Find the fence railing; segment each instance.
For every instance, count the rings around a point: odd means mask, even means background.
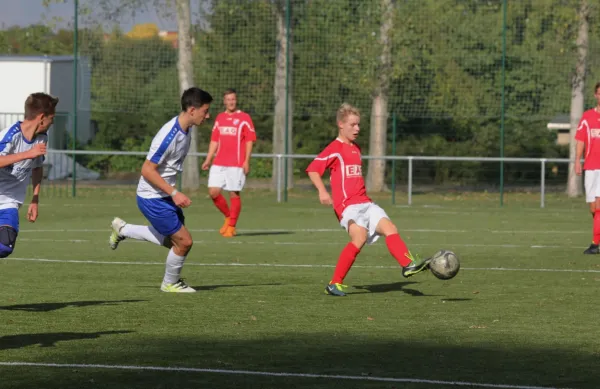
[[[450,166],[450,162],[517,163],[534,167],[530,171],[534,177],[539,168],[539,178],[528,178],[527,187],[539,187],[540,198],[539,202],[541,208],[545,208],[548,164],[555,166],[562,165],[568,166],[570,160],[565,158],[515,158],[481,157],[422,156],[384,156],[380,157],[362,156],[366,160],[374,159],[394,162],[390,170],[392,178],[390,188],[393,203],[395,203],[395,195],[399,187],[406,188],[407,205],[412,205],[415,185],[415,172],[420,170],[414,166],[419,162],[447,162]],[[73,157],[78,158],[82,156],[128,156],[140,158],[140,167],[142,159],[148,153],[140,151],[104,151],[82,150],[52,150],[48,150],[48,156],[45,175],[51,180],[67,180],[72,183],[73,191],[72,195],[75,195],[75,188],[78,182],[93,179],[98,179],[100,175],[74,163]],[[316,155],[302,154],[264,154],[259,153],[251,155],[253,159],[270,159],[276,168],[276,176],[275,189],[277,202],[282,202],[287,186],[283,181],[281,173],[287,159],[289,164],[296,160],[312,160]],[[417,184],[425,186],[436,187],[435,182],[429,182],[430,176],[426,180],[422,180]],[[403,176],[405,184],[398,184],[395,178],[398,174]],[[190,153],[189,156],[205,157],[207,153]],[[561,178],[558,185],[565,185],[566,181]],[[402,162],[403,166],[397,167],[395,162]]]

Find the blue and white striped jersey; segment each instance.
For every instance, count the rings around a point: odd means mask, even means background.
[[[13,208],[19,208],[25,199],[27,187],[30,181],[31,173],[33,168],[41,167],[45,158],[41,156],[34,159],[27,159],[5,167],[0,169],[0,209]],[[38,134],[35,138],[30,141],[24,137],[20,126],[22,122],[18,122],[10,127],[5,129],[0,132],[0,155],[3,156],[29,151],[36,143],[42,143],[47,144],[48,139],[46,134]]]
[[[146,159],[158,164],[158,171],[162,178],[175,188],[177,173],[183,171],[183,162],[189,150],[191,137],[188,132],[184,131],[178,122],[178,117],[174,117],[162,127],[153,139],[149,152]],[[147,182],[142,175],[140,178],[137,190],[137,195],[143,198],[158,198],[170,196],[170,193],[165,193]]]

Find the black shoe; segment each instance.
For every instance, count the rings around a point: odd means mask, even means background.
[[[584,251],[583,253],[586,254],[600,254],[600,248],[598,244],[596,244],[592,243],[589,247],[589,248]]]
[[[428,270],[431,259],[429,257],[428,259],[422,260],[423,261],[413,259],[411,263],[407,266],[402,268],[402,275],[406,278],[410,277],[420,272]]]

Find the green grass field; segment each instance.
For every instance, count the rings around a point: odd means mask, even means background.
[[[427,272],[405,280],[382,240],[364,249],[345,282],[354,287],[348,297],[336,298],[322,294],[346,238],[330,210],[320,206],[315,196],[291,194],[287,204],[275,204],[273,193],[251,192],[246,195],[237,238],[227,241],[216,232],[223,220],[205,195],[196,195],[185,216],[196,242],[182,274],[200,292],[186,296],[159,292],[166,250],[148,243],[124,241],[115,253],[107,247],[108,225],[114,215],[136,224],[144,221],[135,204],[134,192],[99,191],[95,193],[82,191],[80,198],[44,199],[37,224],[24,223],[12,258],[0,261],[0,388],[364,388],[456,388],[461,382],[496,388],[599,388],[600,341],[597,336],[599,317],[600,259],[580,254],[591,239],[591,220],[582,199],[569,200],[559,195],[549,196],[546,209],[539,209],[539,197],[526,194],[507,194],[506,207],[498,208],[496,195],[414,196],[414,207],[392,206],[386,197],[380,200],[412,250],[426,256],[443,247],[459,254],[463,268],[455,279],[441,282]]]

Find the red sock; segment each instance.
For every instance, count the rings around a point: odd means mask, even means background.
[[[230,213],[228,205],[226,200],[222,194],[220,194],[216,197],[211,199],[212,200],[214,204],[225,217],[230,217]]]
[[[593,227],[593,243],[596,244],[600,244],[600,210],[596,210],[594,214]]]
[[[230,199],[231,203],[231,207],[230,220],[229,224],[234,227],[236,226],[237,220],[241,211],[241,199],[238,195],[237,197],[231,197]]]
[[[348,243],[342,251],[338,260],[331,283],[342,283],[344,279],[349,271],[355,260],[360,251],[354,244]]]
[[[393,234],[386,237],[386,244],[390,253],[398,262],[403,268],[407,266],[412,262],[408,255],[409,251],[404,241],[400,238],[399,234]]]

